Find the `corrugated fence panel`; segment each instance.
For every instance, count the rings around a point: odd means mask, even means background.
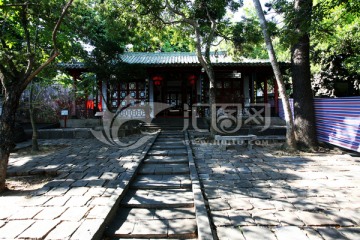
[[[328,143],[348,149],[360,152],[360,97],[349,97],[345,98],[315,98],[314,102],[317,130],[317,136],[320,141]],[[281,101],[279,101],[279,113],[280,117],[284,118],[284,115]]]
[[[348,98],[330,98],[324,99],[322,98],[314,99],[314,103],[316,118],[318,139],[321,141],[336,145],[348,149],[360,152],[360,97],[350,97]]]
[[[285,119],[285,116],[283,106],[281,99],[280,98],[278,102],[279,104],[279,117],[283,119]],[[289,99],[290,107],[293,111],[293,99]]]

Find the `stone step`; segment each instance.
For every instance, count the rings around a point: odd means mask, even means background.
[[[197,227],[195,219],[183,219],[159,220],[155,219],[139,220],[129,220],[119,219],[115,221],[110,225],[104,234],[108,237],[114,238],[129,239],[156,239],[160,238],[185,239],[192,239],[197,237]]]
[[[191,189],[191,182],[190,178],[188,174],[184,175],[139,175],[133,182],[130,187],[133,189]]]
[[[164,130],[166,131],[162,131],[161,130],[160,135],[164,136],[173,135],[177,135],[175,136],[179,135],[184,136],[184,132],[180,130],[173,130],[175,131],[167,130],[168,131]]]
[[[179,138],[184,138],[184,134],[183,132],[173,131],[174,132],[169,131],[167,132],[160,132],[159,136],[157,137],[170,138],[168,137],[172,138],[170,137]]]
[[[154,144],[157,145],[162,145],[175,144],[173,145],[180,144],[184,144],[183,140],[170,140],[164,141],[160,140],[162,141],[155,141]]]
[[[175,137],[167,137],[169,138],[158,137],[155,142],[156,143],[172,142],[176,143],[180,143],[182,142],[184,138],[182,137],[177,138]]]
[[[161,150],[177,149],[186,149],[186,146],[182,143],[175,143],[169,144],[163,143],[165,144],[155,144],[150,148],[153,149],[159,150],[163,149]]]
[[[153,130],[152,129],[156,130],[161,129],[163,131],[176,131],[180,132],[182,131],[184,127],[180,125],[176,126],[168,126],[162,125],[164,126],[155,125],[151,125],[153,126],[142,126],[143,129],[149,129]]]
[[[163,139],[170,138],[182,138],[182,139],[184,138],[184,134],[182,133],[160,133],[158,137],[159,138],[165,138]]]
[[[180,189],[160,190],[156,190],[150,189],[146,190],[140,189],[130,189],[126,195],[121,202],[121,207],[142,208],[171,208],[169,207],[186,208],[193,207],[194,205],[193,198],[193,194],[191,190],[187,189]]]
[[[171,163],[175,164],[180,163],[188,163],[188,160],[186,156],[153,156],[149,156],[144,159],[144,163],[158,164]]]
[[[146,154],[149,156],[185,156],[187,155],[187,151],[186,149],[182,149],[166,150],[158,150],[154,149],[156,150],[151,150]]]
[[[116,214],[115,219],[124,220],[151,220],[163,220],[186,219],[196,219],[194,208],[158,208],[157,209],[151,208],[150,209],[146,208],[119,208]]]
[[[155,164],[149,163],[144,163],[140,169],[138,173],[139,174],[144,175],[144,174],[148,175],[152,174],[156,175],[160,175],[169,174],[169,175],[174,174],[189,174],[189,167],[187,163],[183,163],[177,164],[168,163],[164,164],[165,163],[160,164],[160,163]]]

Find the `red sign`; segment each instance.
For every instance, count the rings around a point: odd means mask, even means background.
[[[160,86],[163,80],[163,77],[159,75],[156,75],[152,77],[152,79],[154,83],[155,86]]]
[[[197,78],[194,74],[190,75],[189,74],[188,80],[190,84],[191,85],[195,85]]]

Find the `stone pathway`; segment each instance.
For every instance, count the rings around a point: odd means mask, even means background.
[[[106,231],[105,235],[110,238],[142,238],[192,239],[197,237],[197,226],[194,207],[194,196],[192,190],[192,183],[190,178],[188,152],[184,140],[184,133],[179,131],[166,131],[160,133],[147,155],[142,164],[135,179],[131,182],[129,190],[123,199],[114,219]]]
[[[311,154],[300,156],[277,155],[265,148],[255,146],[252,151],[239,147],[223,151],[217,145],[201,144],[192,140],[193,155],[187,143],[187,133],[168,131],[158,136],[154,143],[155,137],[138,149],[125,151],[116,147],[107,146],[94,139],[51,140],[41,141],[42,145],[64,145],[63,149],[53,153],[23,157],[13,154],[10,159],[8,172],[10,176],[42,174],[46,173],[57,176],[44,186],[33,191],[11,191],[0,195],[0,239],[103,239],[104,230],[107,225],[106,235],[110,238],[121,239],[125,238],[220,239],[244,239],[248,240],[273,239],[360,239],[360,158],[346,154]],[[205,197],[213,229],[213,236],[207,220],[206,210],[201,193]],[[109,226],[111,219],[116,220]]]
[[[310,154],[303,156],[284,156],[274,155],[265,148],[256,147],[251,151],[241,147],[226,151],[221,151],[218,146],[202,144],[193,141],[193,148],[195,155],[195,160],[202,185],[202,189],[208,202],[212,222],[216,229],[217,237],[221,240],[229,239],[233,240],[238,239],[254,240],[265,239],[351,239],[360,240],[360,157],[355,157],[345,154]]]
[[[138,165],[142,160],[152,143],[151,141],[145,144],[141,148],[134,150],[125,150],[105,145],[97,140],[82,139],[72,140],[63,139],[59,140],[52,140],[40,141],[40,145],[64,145],[64,148],[56,152],[33,156],[21,157],[13,153],[10,158],[8,172],[8,176],[20,175],[47,174],[58,175],[54,179],[41,188],[33,191],[11,191],[0,195],[0,239],[100,239],[110,212],[118,200],[123,194],[124,190],[133,176]]]

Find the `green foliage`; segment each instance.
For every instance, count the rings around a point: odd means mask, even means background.
[[[37,0],[30,3],[8,0],[0,2],[0,42],[0,63],[3,67],[2,72],[6,75],[11,73],[22,72],[27,68],[29,55],[30,53],[35,61],[33,67],[37,67],[50,56],[52,48],[52,31],[66,1],[56,0],[58,1],[45,1]],[[70,44],[69,32],[61,29],[58,40],[60,51],[68,52],[62,47]],[[17,6],[14,4],[25,4],[22,6]],[[10,66],[9,58],[12,61]],[[28,52],[30,48],[33,52]]]
[[[248,58],[263,59],[268,58],[268,56],[264,42],[262,32],[258,18],[253,8],[246,8],[245,11],[245,16],[243,17],[241,22],[237,22],[232,29],[233,41],[234,46],[240,56]],[[275,22],[268,21],[268,30],[274,39],[277,30]]]
[[[253,59],[267,59],[268,55],[264,41],[259,21],[254,7],[251,3],[244,8],[244,15],[240,21],[233,24],[230,29],[230,33],[227,35],[230,37],[234,50],[234,57],[239,59],[242,57]],[[276,19],[272,19],[267,22],[268,26],[268,30],[272,39],[275,50],[277,54],[277,59],[280,61],[289,61],[290,57],[289,51],[288,47],[281,42],[279,33],[280,29],[279,24],[274,20]]]
[[[81,41],[89,45],[93,48],[90,52],[85,51],[79,52],[78,56],[85,61],[87,66],[92,72],[96,73],[98,78],[109,81],[114,84],[118,83],[119,79],[124,80],[138,79],[147,77],[144,67],[126,64],[121,61],[121,54],[125,51],[139,51],[143,52],[152,51],[188,51],[193,49],[193,40],[188,37],[186,30],[171,26],[164,26],[158,22],[152,20],[152,17],[142,5],[136,4],[130,0],[117,0],[101,1],[87,0],[77,4],[81,5],[71,14],[72,28]]]
[[[307,21],[303,21],[303,25],[295,26],[300,28],[304,32],[309,32],[310,36],[312,72],[314,76],[312,85],[317,95],[336,96],[335,85],[339,82],[346,82],[350,85],[349,95],[355,94],[356,90],[360,88],[360,71],[358,66],[360,66],[360,24],[360,2],[357,0],[314,0],[311,16]],[[297,34],[293,31],[295,20],[303,18],[308,13],[294,11],[294,7],[293,3],[285,0],[273,0],[271,4],[267,4],[268,10],[274,10],[283,16],[285,25],[281,30],[279,36],[281,36],[281,43],[285,46],[289,47],[297,40]]]
[[[133,50],[140,52],[153,52],[157,51],[166,52],[185,52],[194,51],[195,47],[195,44],[193,39],[189,37],[189,29],[184,26],[171,26],[167,25],[162,27],[156,27],[151,29],[151,27],[142,29],[137,34],[139,37],[133,43]]]
[[[153,30],[161,36],[163,31],[171,40],[171,42],[163,41],[166,45],[171,45],[173,51],[181,50],[194,51],[195,49],[194,29],[190,22],[195,21],[199,24],[201,37],[202,38],[204,46],[210,36],[212,42],[218,37],[224,37],[229,34],[230,21],[226,16],[227,10],[236,11],[242,6],[242,1],[226,0],[212,0],[208,1],[200,0],[191,1],[181,0],[177,0],[167,1],[168,5],[166,5],[165,1],[151,0],[138,0],[135,2],[139,4],[139,14],[144,15],[151,16],[151,23],[157,27]],[[211,19],[216,22],[217,26],[215,34],[211,33]],[[167,51],[169,50],[166,48],[161,48],[158,50]],[[170,35],[167,34],[170,29]],[[165,39],[160,37],[163,40]]]
[[[313,84],[314,89],[318,95],[333,96],[339,96],[338,91],[334,91],[337,84],[342,82],[349,85],[348,95],[359,94],[360,82],[360,17],[360,5],[359,1],[335,1],[323,0],[321,1],[315,1],[314,10],[314,19],[318,20],[313,22],[312,36],[311,40],[314,50],[312,54],[314,65],[318,66],[319,71],[315,73]]]

